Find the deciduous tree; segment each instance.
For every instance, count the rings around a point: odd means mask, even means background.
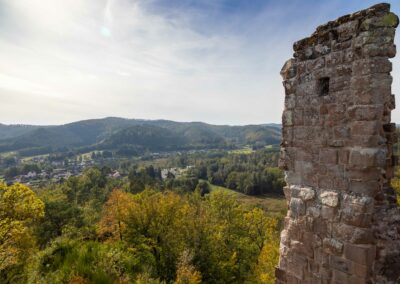
[[[44,204],[31,189],[24,185],[18,184],[8,186],[0,182],[0,271],[2,275],[8,275],[4,271],[22,263],[27,259],[31,250],[34,246],[34,241],[31,236],[31,231],[30,226],[32,222],[44,216]]]

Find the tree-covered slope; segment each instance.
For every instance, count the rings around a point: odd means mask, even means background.
[[[259,144],[277,144],[280,140],[280,127],[264,125],[232,126],[212,125],[199,122],[177,122],[165,120],[148,120],[113,118],[105,118],[80,121],[58,126],[30,126],[0,125],[0,132],[3,136],[0,142],[0,152],[28,150],[35,149],[41,153],[55,151],[62,149],[73,149],[79,147],[92,147],[98,149],[118,149],[129,145],[139,149],[144,149],[154,151],[161,151],[185,149],[224,147],[228,145]]]

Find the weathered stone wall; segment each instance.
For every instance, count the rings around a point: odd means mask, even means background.
[[[317,28],[314,34],[294,44],[294,57],[286,62],[281,72],[285,91],[285,109],[283,113],[283,137],[281,152],[281,166],[286,172],[287,185],[284,189],[289,208],[281,236],[280,259],[276,274],[276,283],[400,283],[400,212],[396,204],[396,196],[390,184],[396,160],[393,155],[392,147],[395,142],[395,124],[391,122],[390,112],[396,106],[391,91],[392,78],[390,74],[392,65],[389,59],[395,56],[396,50],[394,43],[395,29],[398,24],[398,17],[390,12],[389,4],[378,4],[368,9],[342,17]]]

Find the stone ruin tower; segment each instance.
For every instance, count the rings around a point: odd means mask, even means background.
[[[284,229],[281,234],[280,258],[276,273],[276,283],[400,283],[400,211],[396,204],[396,195],[390,184],[396,162],[393,153],[396,126],[391,121],[391,111],[396,106],[391,91],[392,78],[390,74],[392,65],[389,59],[395,56],[396,50],[394,43],[395,29],[398,24],[398,17],[390,11],[390,4],[378,4],[368,9],[344,16],[319,27],[310,37],[300,40],[294,44],[294,56],[285,63],[281,73],[285,90],[285,108],[282,119],[283,123],[280,166],[286,171],[286,186],[284,190],[289,209],[284,222]]]

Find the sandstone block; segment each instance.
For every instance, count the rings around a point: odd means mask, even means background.
[[[284,111],[282,118],[282,124],[286,126],[293,126],[293,112],[289,110],[285,110],[287,111]]]
[[[324,55],[329,54],[331,50],[330,46],[321,44],[317,44],[314,48],[315,53],[318,55]]]
[[[332,52],[326,56],[326,65],[327,67],[331,67],[336,65],[342,63],[343,58],[343,54],[342,51],[338,51],[336,52]]]
[[[293,171],[288,171],[286,172],[285,181],[289,184],[301,184],[303,180],[303,179],[300,173],[296,173]],[[293,170],[294,167],[292,165],[290,168],[290,164],[288,164],[289,168],[287,169]]]
[[[280,235],[281,243],[282,244],[287,246],[290,245],[290,239],[288,233],[288,231],[286,230],[282,230]]]
[[[342,253],[343,249],[343,243],[335,239],[329,238],[324,238],[323,243],[323,247],[325,252],[329,254],[332,254],[339,255]]]
[[[368,244],[373,243],[374,238],[372,232],[372,230],[367,228],[360,228],[356,226],[358,225],[352,225],[344,224],[338,223],[340,224],[335,224],[333,230],[333,235],[336,239],[354,244]]]
[[[341,126],[334,127],[333,132],[334,130],[334,135],[335,139],[345,139],[350,138],[350,129],[349,127],[345,125],[341,125]]]
[[[289,80],[285,80],[283,83],[285,90],[285,94],[287,95],[292,94],[296,92],[296,88],[295,88],[297,83],[296,82],[294,79],[288,79]]]
[[[318,218],[321,214],[321,210],[317,207],[307,207],[307,215],[312,216],[314,218]]]
[[[338,40],[339,42],[346,41],[352,38],[354,34],[358,33],[357,32],[358,26],[358,21],[354,20],[356,21],[352,21],[344,23],[337,28],[338,36]]]
[[[343,147],[344,145],[344,141],[342,140],[330,140],[328,143],[329,146],[334,147]]]
[[[361,284],[365,283],[369,283],[370,281],[368,277],[359,277],[355,275],[350,275],[348,279],[348,283]]]
[[[364,31],[378,28],[387,27],[392,27],[396,28],[399,24],[399,20],[397,16],[393,13],[389,12],[389,13],[381,17],[378,17],[368,18],[363,21],[360,26],[360,30]]]
[[[346,258],[359,264],[366,265],[371,265],[375,257],[376,249],[377,248],[373,245],[358,245],[347,243],[345,243],[344,248],[344,254]]]
[[[289,204],[291,216],[295,218],[299,217],[300,216],[305,215],[305,205],[303,201],[299,198],[296,198],[292,197],[290,201],[290,206]]]
[[[299,192],[299,196],[302,200],[307,201],[314,199],[315,195],[315,192],[312,188],[308,187],[302,187]]]
[[[387,44],[391,44],[393,43],[395,31],[394,28],[384,28],[382,29],[372,30],[361,32],[356,40],[355,45],[362,46],[362,45],[371,44],[383,45]]]
[[[353,120],[360,121],[372,121],[381,119],[383,114],[383,105],[376,105],[372,106],[368,105],[356,105],[348,108],[348,113],[349,117]]]
[[[337,209],[329,206],[322,206],[321,209],[321,217],[324,219],[333,220],[335,217],[337,213]]]
[[[287,95],[287,96],[285,100],[285,105],[286,109],[290,110],[294,108],[295,108],[296,104],[296,99],[295,94],[291,94]]]
[[[370,266],[362,265],[355,262],[351,262],[350,270],[350,274],[353,276],[358,277],[360,281],[363,279],[368,279],[368,277],[372,269],[372,267]],[[355,281],[358,279],[356,278],[350,278]],[[365,282],[353,282],[356,283],[367,283]]]
[[[386,58],[384,57],[371,57],[373,58],[357,60],[353,62],[353,72],[358,75],[368,75],[376,73],[390,73],[392,70],[392,65],[390,61]]]
[[[372,229],[358,228],[357,227],[354,231],[351,239],[350,242],[356,244],[369,244],[373,243],[374,239],[373,232],[372,234]]]
[[[299,280],[304,280],[305,269],[306,269],[308,265],[307,263],[307,259],[301,255],[297,254],[298,253],[293,253],[291,262],[289,262],[287,270],[290,275],[298,279]]]
[[[371,43],[373,44],[367,44],[363,46],[363,54],[366,56],[375,57],[387,57],[391,58],[395,57],[396,53],[396,46],[392,44],[387,44],[383,46],[379,44]]]
[[[349,167],[356,169],[363,169],[373,167],[384,167],[386,164],[386,151],[380,148],[370,148],[354,147],[350,149],[349,160]]]
[[[372,220],[372,214],[360,213],[354,211],[349,208],[344,208],[341,212],[341,219],[343,223],[348,225],[360,227],[364,228],[367,227],[371,226]]]
[[[307,62],[307,69],[308,71],[312,71],[325,67],[325,59],[324,57],[320,57],[314,60],[311,60]]]
[[[350,151],[347,149],[342,149],[338,151],[338,163],[342,165],[346,165],[348,162],[349,155]]]
[[[275,276],[278,281],[283,281],[281,282],[286,283],[286,275],[285,271],[277,267],[275,270]]]
[[[351,135],[366,135],[368,136],[375,135],[379,134],[380,126],[378,122],[376,121],[356,121],[352,123],[351,130]]]
[[[364,195],[370,197],[374,197],[381,187],[379,182],[371,180],[373,181],[368,180],[368,176],[364,178],[366,179],[350,180],[350,192]]]
[[[313,222],[313,228],[312,228],[315,233],[321,236],[325,236],[327,234],[328,230],[328,226],[326,221],[320,218],[315,218]]]
[[[339,270],[333,270],[332,272],[333,278],[331,283],[340,284],[347,284],[349,279],[349,275],[348,274],[343,272]]]
[[[303,110],[299,109],[295,109],[294,111],[293,109],[293,116],[294,124],[297,125],[303,125],[304,123],[304,119]]]
[[[311,258],[313,257],[313,249],[311,246],[307,246],[303,243],[298,241],[292,240],[290,243],[290,248],[291,248],[293,252],[298,253],[298,254],[307,256]]]
[[[296,71],[297,69],[295,64],[295,60],[294,59],[290,59],[288,60],[287,60],[282,68],[280,73],[282,77],[286,79],[290,79],[296,76]]]
[[[352,262],[340,256],[332,255],[330,255],[330,265],[333,269],[338,270],[345,273],[349,274],[351,270]]]
[[[338,151],[337,149],[329,148],[322,148],[324,149],[320,149],[319,158],[319,162],[323,164],[337,164],[338,158]]]
[[[329,175],[318,175],[318,187],[323,189],[332,188],[333,188],[334,182],[334,177],[333,177]]]
[[[337,192],[331,191],[326,191],[322,193],[321,193],[320,197],[322,205],[323,204],[332,207],[337,207],[339,203],[339,197]]]
[[[345,209],[347,208],[351,209],[352,213],[372,213],[372,212],[374,208],[374,202],[373,198],[365,196],[358,196],[347,194],[343,194],[343,204]]]

